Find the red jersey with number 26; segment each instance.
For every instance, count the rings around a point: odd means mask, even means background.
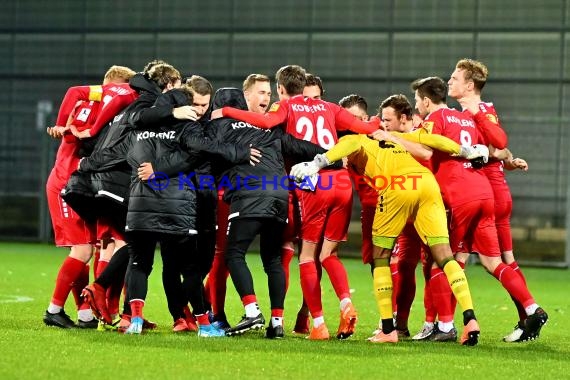
[[[446,153],[435,150],[432,159],[433,171],[441,188],[443,199],[447,206],[454,207],[472,201],[493,198],[493,194],[490,184],[482,170],[472,168],[471,162],[461,157],[453,157]],[[428,115],[421,126],[429,133],[443,135],[464,146],[471,146],[481,142],[474,120],[468,115],[451,108],[442,108]]]
[[[286,132],[297,138],[309,141],[322,147],[327,150],[332,148],[338,141],[337,130],[344,130],[348,129],[349,125],[340,123],[337,125],[335,119],[339,106],[299,95],[288,99],[286,105],[288,108]]]
[[[275,102],[270,108],[266,114],[262,114],[226,107],[221,110],[224,116],[248,122],[261,128],[270,128],[286,122],[286,132],[297,138],[312,142],[328,150],[334,146],[338,140],[336,130],[350,130],[357,133],[370,134],[379,128],[379,121],[364,122],[356,118],[343,108],[336,104],[317,99],[308,98],[301,95],[297,95],[288,99]]]

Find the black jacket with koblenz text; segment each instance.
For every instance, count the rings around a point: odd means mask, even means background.
[[[201,125],[197,122],[179,121],[173,118],[170,123],[165,123],[150,130],[138,130],[131,133],[131,147],[128,152],[127,161],[132,169],[126,228],[125,231],[148,231],[172,234],[196,234],[196,186],[191,181],[186,181],[184,176],[201,164],[204,157],[215,156],[232,163],[249,163],[250,151],[248,146],[240,144],[230,144],[204,137]],[[148,181],[140,181],[136,172],[142,162],[155,162],[160,158],[182,150],[189,153],[183,164],[184,168],[181,172],[169,177],[161,177],[155,167],[156,176]],[[172,90],[161,96],[161,100],[171,101],[175,107],[186,105],[187,98],[178,90]],[[174,162],[172,164],[178,166],[182,163]]]

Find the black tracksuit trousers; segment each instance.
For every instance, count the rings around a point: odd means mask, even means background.
[[[227,247],[225,255],[225,260],[235,287],[241,299],[247,295],[255,295],[252,276],[245,260],[245,255],[251,243],[258,234],[260,235],[260,253],[265,273],[267,274],[270,300],[272,309],[283,309],[285,294],[285,274],[281,262],[281,252],[283,233],[286,224],[272,218],[253,218],[244,217],[231,220],[228,228]]]

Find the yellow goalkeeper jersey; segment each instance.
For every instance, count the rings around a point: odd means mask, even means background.
[[[430,170],[423,166],[402,146],[396,143],[384,141],[380,142],[363,135],[348,135],[341,138],[335,146],[325,154],[331,163],[347,156],[350,163],[358,174],[364,175],[370,178],[375,182],[382,181],[382,183],[376,183],[378,189],[385,188],[385,180],[390,181],[392,177],[405,176],[409,174],[432,174]],[[453,154],[458,154],[461,146],[444,136],[424,134],[415,133],[396,134],[402,138],[415,142],[420,142],[427,146]]]

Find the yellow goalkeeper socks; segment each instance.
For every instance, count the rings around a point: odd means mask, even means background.
[[[464,272],[458,263],[454,260],[450,260],[444,265],[443,270],[445,273],[454,295],[463,311],[473,309],[473,305],[472,298],[470,292],[468,283]]]
[[[373,269],[373,282],[374,292],[381,319],[389,319],[393,318],[392,309],[392,299],[393,287],[391,273],[389,266],[380,266]]]

